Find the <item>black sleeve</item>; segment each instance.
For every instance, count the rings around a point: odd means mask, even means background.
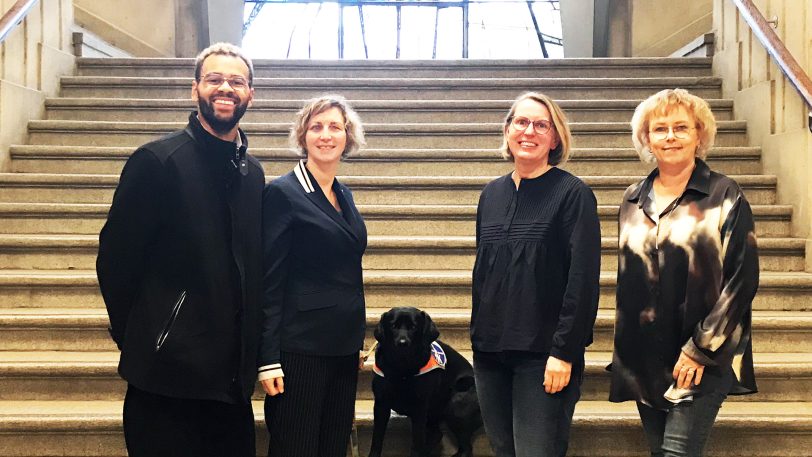
[[[564,202],[562,225],[561,229],[569,252],[570,265],[567,274],[567,284],[557,327],[553,339],[550,355],[564,361],[571,362],[582,354],[584,350],[592,341],[592,331],[598,308],[601,247],[600,229],[596,198],[589,187],[582,185],[573,190],[572,194]]]
[[[106,222],[99,235],[99,249],[96,264],[97,275],[101,291],[110,319],[110,334],[117,345],[121,349],[126,329],[128,316],[133,305],[144,270],[145,251],[158,230],[160,225],[159,197],[163,172],[163,166],[155,155],[149,150],[139,149],[132,154],[123,169]]]
[[[263,285],[262,319],[261,336],[258,367],[275,366],[280,363],[281,339],[281,325],[283,310],[283,301],[289,266],[289,253],[291,249],[293,213],[290,201],[278,185],[272,183],[265,188],[262,207]]]
[[[730,358],[742,341],[750,338],[751,305],[759,284],[759,264],[754,224],[751,208],[740,189],[721,229],[722,253],[722,289],[718,299],[706,317],[697,324],[693,336],[682,348],[690,358],[706,366],[714,366],[730,363]]]

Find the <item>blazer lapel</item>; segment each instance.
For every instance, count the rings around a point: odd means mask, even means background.
[[[294,174],[302,187],[308,199],[320,209],[331,219],[335,222],[357,241],[358,237],[355,230],[348,223],[344,218],[332,205],[322,191],[315,180],[305,166],[304,160],[300,160],[294,169]],[[341,192],[340,186],[333,185],[338,188],[337,192]],[[340,197],[347,201],[343,196]],[[355,218],[354,213],[351,217]]]

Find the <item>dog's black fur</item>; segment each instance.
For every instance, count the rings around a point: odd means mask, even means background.
[[[411,419],[412,431],[411,457],[427,457],[430,451],[438,445],[442,437],[439,424],[444,421],[458,445],[458,451],[453,457],[472,457],[472,435],[483,426],[476,393],[472,366],[463,356],[446,344],[438,341],[445,353],[447,361],[445,369],[438,369],[416,376],[420,369],[425,366],[431,355],[431,343],[439,337],[439,331],[427,313],[416,308],[401,307],[391,309],[382,315],[374,334],[379,343],[375,353],[376,363],[385,376],[374,375],[372,386],[375,399],[374,408],[374,427],[369,457],[380,457],[385,432],[392,410]]]

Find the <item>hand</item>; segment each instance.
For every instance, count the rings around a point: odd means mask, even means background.
[[[358,369],[361,370],[362,370],[367,359],[367,356],[366,356],[364,351],[362,349],[359,354],[359,362]]]
[[[551,356],[550,356],[547,361],[544,377],[545,392],[549,394],[554,394],[559,392],[567,386],[570,380],[572,364]]]
[[[275,377],[261,381],[264,391],[270,396],[275,396],[284,393],[284,377]]]
[[[704,371],[704,366],[696,362],[688,356],[685,352],[681,352],[680,356],[674,367],[672,374],[678,388],[690,388],[692,380],[695,385],[700,384]]]

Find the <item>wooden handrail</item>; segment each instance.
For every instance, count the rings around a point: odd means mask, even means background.
[[[0,44],[4,40],[9,33],[21,22],[28,12],[37,2],[37,0],[18,0],[0,19]]]
[[[732,0],[751,30],[798,92],[805,101],[808,107],[812,110],[812,81],[809,76],[798,63],[767,21],[751,0]],[[812,112],[810,110],[808,126],[812,133]]]

